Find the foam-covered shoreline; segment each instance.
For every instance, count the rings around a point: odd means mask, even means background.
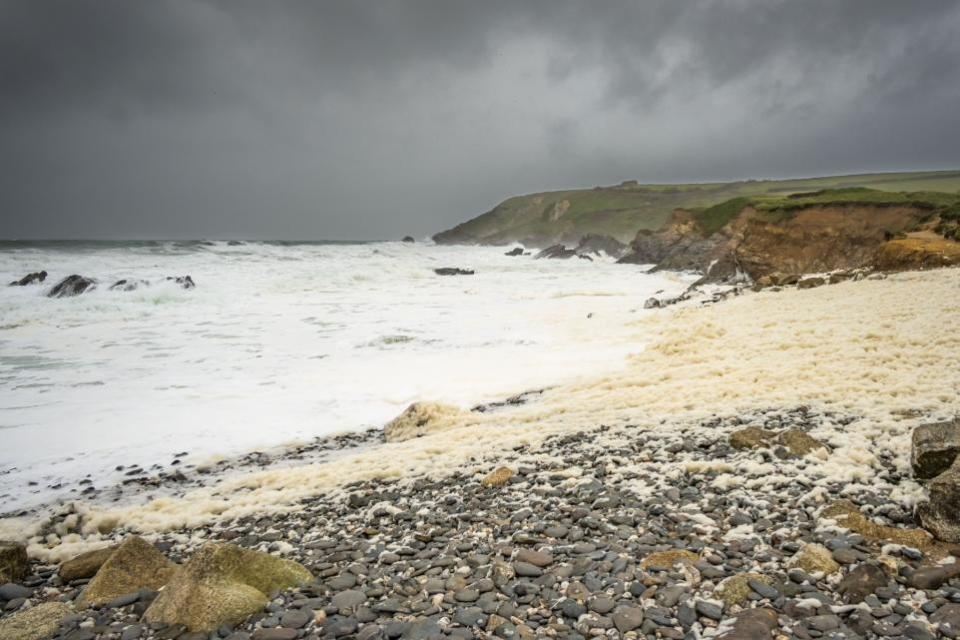
[[[421,476],[437,479],[456,472],[483,473],[499,463],[509,450],[522,445],[534,450],[548,437],[602,425],[623,429],[678,429],[711,416],[802,405],[859,417],[855,431],[826,421],[813,431],[813,436],[830,443],[833,450],[808,471],[811,482],[868,483],[873,476],[879,455],[891,457],[900,468],[908,465],[910,428],[919,418],[946,418],[957,413],[960,367],[955,367],[955,354],[960,352],[960,336],[950,330],[960,319],[960,270],[899,273],[884,279],[844,283],[819,289],[766,292],[737,298],[720,305],[658,313],[636,322],[649,347],[631,358],[630,366],[622,372],[549,389],[530,403],[483,413],[463,411],[445,415],[424,438],[373,447],[326,463],[242,474],[180,496],[118,508],[77,503],[77,515],[56,534],[38,538],[38,522],[0,521],[0,538],[29,539],[32,556],[57,561],[85,548],[104,544],[115,528],[150,533],[193,528],[244,516],[296,510],[298,501],[313,496],[336,496],[350,483],[387,478],[410,482]],[[919,495],[919,487],[908,483],[895,489],[907,506]]]

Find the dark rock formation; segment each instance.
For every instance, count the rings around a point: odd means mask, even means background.
[[[837,587],[838,592],[844,595],[849,603],[859,604],[867,597],[888,584],[890,580],[886,574],[880,567],[870,564],[861,564],[854,569],[841,580]]]
[[[40,271],[38,272],[29,273],[19,280],[16,280],[9,283],[9,286],[25,286],[33,284],[43,283],[47,276],[47,271]]]
[[[557,245],[552,245],[542,250],[535,255],[535,259],[568,259],[577,255],[575,250],[566,248],[564,245],[556,244]]]
[[[581,256],[605,254],[613,258],[618,259],[627,253],[628,246],[620,242],[611,236],[594,234],[588,234],[581,238],[575,250],[577,254]]]
[[[911,462],[914,475],[921,479],[930,479],[948,470],[960,454],[960,419],[952,421],[928,424],[917,427],[912,433],[912,443]]]
[[[524,254],[524,251],[522,247],[515,247],[503,255],[514,257],[512,256],[520,256]]]
[[[46,295],[53,298],[68,297],[75,296],[94,289],[98,281],[78,275],[71,275],[58,282]]]
[[[475,271],[465,269],[449,267],[439,268],[433,270],[437,275],[446,276],[471,275],[474,275]]]
[[[402,242],[407,243],[414,243],[415,239],[411,236],[407,235],[402,238]]]

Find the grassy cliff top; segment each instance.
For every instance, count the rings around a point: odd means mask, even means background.
[[[513,242],[538,245],[560,242],[574,243],[588,233],[609,235],[628,243],[640,229],[659,229],[676,208],[698,211],[706,220],[705,229],[718,229],[747,203],[772,211],[784,211],[805,206],[846,201],[892,202],[891,198],[906,198],[923,194],[919,201],[932,202],[937,206],[955,201],[960,193],[960,171],[924,172],[869,174],[786,180],[754,180],[726,183],[674,184],[644,185],[628,182],[617,186],[538,193],[509,198],[488,212],[434,236],[436,242],[502,244]]]

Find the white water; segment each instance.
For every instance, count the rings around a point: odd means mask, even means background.
[[[672,275],[645,275],[640,267],[604,262],[540,260],[503,256],[503,249],[429,246],[422,244],[289,245],[249,244],[238,246],[165,243],[132,245],[7,245],[0,249],[0,277],[5,282],[44,268],[51,274],[42,286],[0,287],[0,513],[77,492],[76,481],[89,474],[98,488],[120,480],[116,465],[168,463],[176,452],[189,451],[194,460],[215,454],[228,455],[337,432],[382,425],[415,400],[434,400],[467,407],[515,393],[622,367],[625,355],[643,348],[629,338],[628,320],[643,314],[643,301],[661,289],[678,294],[688,283]],[[99,289],[74,298],[50,299],[43,294],[58,280],[75,272],[101,282]],[[167,282],[131,292],[109,291],[105,285],[122,278],[154,280],[187,273],[194,278],[197,288],[184,291]],[[475,276],[439,277],[432,270],[443,265],[476,269]]]

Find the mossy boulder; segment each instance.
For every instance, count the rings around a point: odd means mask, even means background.
[[[463,414],[457,407],[438,403],[424,402],[412,403],[401,415],[384,426],[384,438],[389,443],[406,441],[457,426],[457,419]]]
[[[778,438],[778,442],[786,448],[791,456],[797,457],[801,457],[820,449],[826,449],[826,445],[817,440],[804,431],[797,429],[790,429],[779,434]]]
[[[834,520],[838,525],[863,536],[869,540],[880,544],[893,543],[925,550],[931,548],[933,541],[931,534],[921,529],[913,528],[900,528],[878,524],[862,514],[857,506],[849,500],[840,500],[832,503],[821,512],[821,518],[828,518]]]
[[[0,584],[8,582],[17,582],[27,575],[28,569],[28,559],[25,546],[17,542],[0,540]]]
[[[820,449],[827,450],[826,446],[802,430],[794,429],[777,432],[757,427],[748,427],[731,433],[729,440],[730,445],[734,448],[740,450],[763,448],[771,448],[778,445],[784,448],[778,451],[782,457],[801,457]]]
[[[732,433],[729,438],[729,442],[732,447],[739,450],[752,449],[770,446],[776,439],[776,432],[756,427],[748,427]]]
[[[724,603],[728,606],[743,604],[748,598],[752,590],[748,582],[754,581],[769,585],[773,583],[771,578],[762,574],[756,573],[740,573],[725,579],[718,585],[716,593]]]
[[[20,611],[8,617],[0,619],[0,640],[43,640],[50,637],[57,631],[65,617],[73,611],[69,604],[59,602],[46,602]]]
[[[105,603],[118,597],[146,588],[157,590],[164,586],[172,576],[176,566],[151,544],[138,536],[130,536],[122,542],[103,564],[81,594],[78,603],[87,606]]]
[[[656,552],[649,554],[641,561],[641,568],[645,570],[649,569],[664,570],[669,570],[674,568],[677,564],[693,567],[700,557],[694,552],[687,550],[671,550]]]
[[[830,551],[825,546],[815,543],[808,543],[801,548],[789,561],[789,567],[797,567],[810,574],[819,573],[826,575],[832,574],[840,570],[840,565],[834,560]]]
[[[59,568],[59,576],[65,581],[71,581],[93,577],[118,548],[115,546],[108,547],[87,552],[78,555],[73,558],[62,563]]]
[[[513,477],[514,473],[509,467],[500,467],[490,473],[482,479],[481,484],[488,487],[499,487],[504,485]]]
[[[267,603],[270,592],[306,583],[312,579],[310,572],[298,563],[233,545],[209,543],[200,548],[175,574],[144,614],[145,623],[182,624],[192,631],[209,632],[223,625],[235,625],[262,609]]]

